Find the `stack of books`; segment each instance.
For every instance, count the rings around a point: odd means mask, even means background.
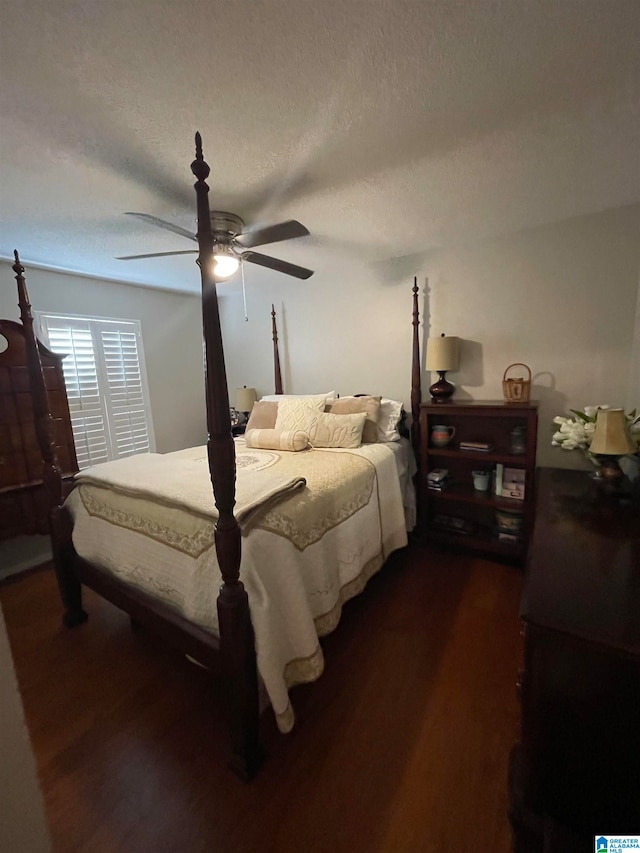
[[[459,450],[465,451],[490,452],[494,447],[493,443],[485,442],[481,442],[461,441],[459,444]]]
[[[438,468],[431,471],[427,474],[427,485],[429,489],[439,491],[445,489],[451,482],[451,478],[447,469]]]

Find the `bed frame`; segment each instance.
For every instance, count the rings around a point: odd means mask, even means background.
[[[210,169],[203,157],[200,133],[195,136],[196,156],[190,167],[196,179],[199,256],[197,261],[201,274],[208,440],[207,445],[209,467],[215,501],[219,516],[215,526],[215,546],[223,581],[218,597],[219,639],[188,621],[172,610],[143,592],[128,587],[76,553],[72,541],[72,519],[64,503],[67,493],[56,457],[51,428],[52,417],[48,404],[23,267],[16,251],[13,269],[16,274],[19,304],[27,342],[27,355],[39,443],[43,459],[43,480],[47,488],[52,547],[56,576],[64,609],[63,622],[69,629],[81,625],[88,617],[82,606],[82,585],[87,586],[129,614],[133,622],[148,628],[223,677],[231,740],[230,765],[241,778],[249,780],[257,771],[264,759],[259,736],[259,693],[254,638],[247,593],[240,579],[241,545],[240,529],[234,514],[235,492],[235,451],[231,428],[227,382],[216,287],[211,273],[213,248],[207,179]],[[414,278],[413,295],[413,338],[411,400],[411,439],[418,460],[419,432],[420,381],[418,287]],[[272,304],[272,329],[276,394],[282,393],[275,308]]]

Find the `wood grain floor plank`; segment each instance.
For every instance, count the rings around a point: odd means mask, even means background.
[[[338,629],[323,641],[327,667],[319,682],[292,691],[297,723],[291,735],[280,735],[268,710],[261,721],[269,760],[253,783],[242,785],[225,766],[226,742],[224,715],[214,679],[145,632],[133,633],[127,616],[89,592],[85,595],[90,622],[73,632],[62,628],[54,576],[48,568],[0,586],[0,592],[56,851],[67,853],[131,851],[202,851],[280,853],[432,853],[511,850],[506,787],[508,753],[517,736],[519,713],[514,684],[522,653],[517,612],[523,577],[517,568],[413,545],[396,555],[359,597],[348,604]]]

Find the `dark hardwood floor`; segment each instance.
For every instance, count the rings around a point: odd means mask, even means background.
[[[0,593],[56,851],[126,852],[209,851],[276,853],[363,853],[511,851],[507,812],[507,766],[509,750],[517,738],[519,711],[514,684],[522,656],[517,612],[523,577],[517,568],[413,545],[390,560],[361,596],[348,604],[338,629],[325,640],[326,671],[318,682],[292,691],[298,724],[290,735],[279,735],[268,710],[262,717],[268,760],[254,782],[243,784],[225,767],[226,743],[223,713],[212,677],[144,632],[132,632],[128,617],[88,591],[84,596],[90,622],[73,632],[63,628],[53,571],[41,570],[0,586]]]

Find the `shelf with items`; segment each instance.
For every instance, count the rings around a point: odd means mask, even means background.
[[[428,487],[429,497],[434,500],[455,501],[502,508],[520,512],[524,511],[523,501],[519,499],[501,496],[497,495],[490,490],[483,492],[474,489],[472,485],[458,484],[454,482],[441,490],[432,489]]]
[[[492,553],[520,560],[525,554],[525,543],[521,540],[514,542],[500,540],[490,528],[476,528],[473,533],[457,535],[446,530],[442,530],[431,525],[427,530],[428,537],[433,541],[448,545],[457,545],[465,548]]]
[[[537,425],[537,407],[535,403],[509,404],[502,402],[469,401],[469,403],[425,404],[421,405],[420,502],[420,523],[425,533],[435,540],[507,557],[520,559],[524,557],[533,523],[535,456]],[[429,487],[429,473],[435,470],[444,471],[440,488]],[[471,443],[487,446],[488,450],[460,449],[460,444]],[[501,493],[501,483],[506,487],[505,475],[509,475],[509,495]],[[486,491],[478,488],[485,485],[487,478]]]
[[[459,458],[477,462],[478,464],[487,463],[501,463],[513,467],[525,465],[523,455],[514,455],[507,452],[494,451],[488,452],[463,451],[456,449],[428,447],[428,455],[433,457],[440,456],[444,458]]]
[[[455,504],[434,504],[434,511],[428,519],[426,532],[430,539],[443,543],[447,542],[465,547],[518,557],[523,556],[525,541],[522,536],[514,536],[506,531],[502,531],[496,526],[491,506],[487,503],[481,513],[471,511],[467,504],[455,508]]]

